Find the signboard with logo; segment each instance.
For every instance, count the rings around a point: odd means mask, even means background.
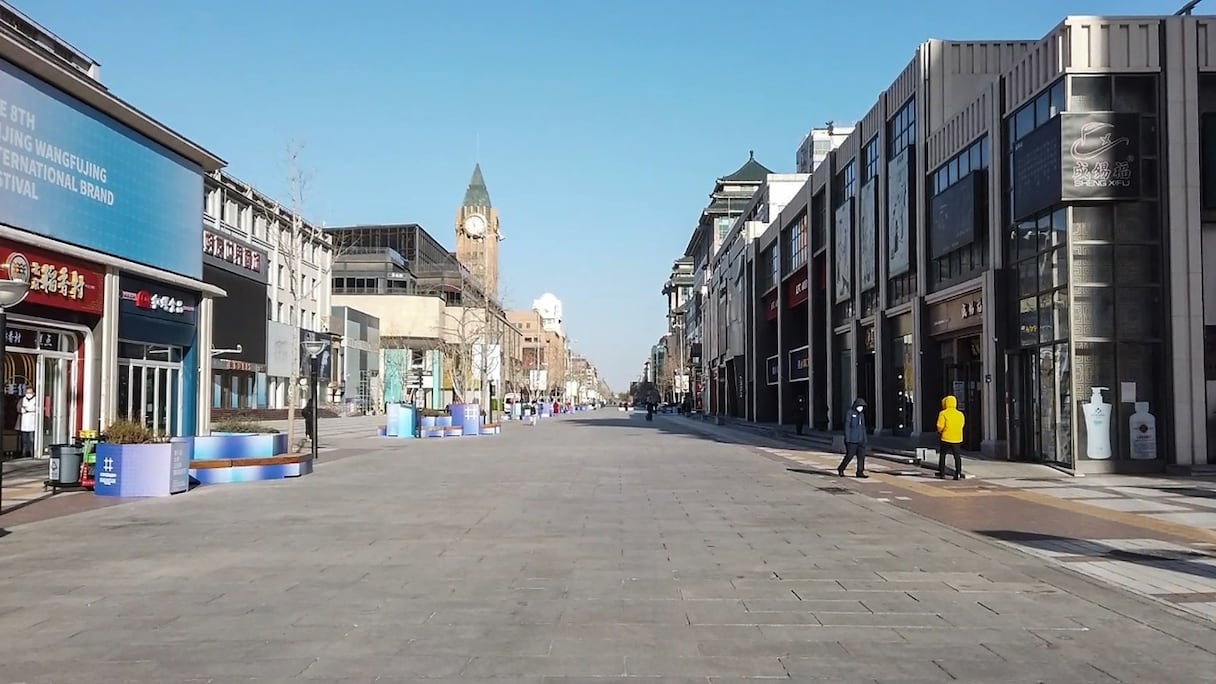
[[[808,380],[809,376],[809,347],[804,346],[799,348],[794,349],[789,352],[789,378],[790,382],[799,382]]]
[[[778,385],[780,377],[779,360],[779,355],[774,355],[766,358],[766,383],[769,385]]]
[[[808,300],[809,294],[809,276],[806,266],[799,268],[798,272],[787,282],[787,300],[789,308],[793,308],[803,304]]]
[[[104,268],[85,262],[59,256],[40,250],[0,241],[0,261],[7,271],[8,277],[27,281],[30,286],[25,302],[45,306],[99,315],[104,312]]]
[[[263,284],[268,283],[268,255],[266,251],[246,242],[229,237],[204,227],[202,237],[203,263],[258,281]]]
[[[938,258],[971,244],[975,241],[980,223],[979,210],[983,203],[979,193],[987,186],[982,182],[986,177],[983,170],[974,170],[930,200],[930,226],[929,245],[931,258]]]
[[[119,310],[119,336],[125,340],[180,346],[189,346],[193,340],[197,316],[198,295],[178,288],[131,276],[124,276],[120,279]]]
[[[201,168],[138,133],[118,121],[60,91],[5,60],[0,60],[0,156],[4,160],[0,178],[0,222],[60,240],[192,277],[201,277],[201,251],[183,247],[196,241],[201,227],[204,194]]]
[[[960,330],[968,329],[982,325],[983,313],[983,297],[981,291],[977,290],[942,302],[935,303],[929,307],[929,319],[930,335],[937,336]]]
[[[1141,182],[1140,159],[1140,115],[1135,113],[1094,112],[1090,113],[1063,112],[1061,117],[1062,198],[1066,200],[1136,200],[1140,198]]]

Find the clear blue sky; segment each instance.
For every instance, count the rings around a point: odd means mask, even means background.
[[[649,347],[664,330],[665,301],[659,291],[673,261],[681,255],[715,178],[737,169],[753,148],[759,161],[778,172],[793,171],[796,148],[812,125],[855,120],[869,109],[925,39],[1038,39],[1067,14],[1172,14],[1184,0],[1020,0],[1015,3],[949,0],[919,2],[771,0],[482,0],[465,2],[272,0],[14,0],[19,8],[103,64],[103,79],[116,94],[227,159],[231,173],[276,196],[285,196],[284,149],[294,139],[306,143],[305,158],[314,180],[306,214],[325,223],[418,222],[452,249],[455,213],[478,157],[503,224],[502,288],[510,306],[525,307],[547,290],[564,300],[566,326],[578,349],[598,364],[616,390],[638,375]]]

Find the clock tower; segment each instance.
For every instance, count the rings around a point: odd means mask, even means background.
[[[499,256],[499,244],[501,237],[497,210],[493,208],[480,166],[477,163],[456,218],[457,258],[485,287],[487,295],[493,299],[498,298]]]

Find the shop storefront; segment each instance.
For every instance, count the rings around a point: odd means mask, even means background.
[[[888,412],[890,428],[895,435],[910,436],[915,427],[915,413],[916,365],[912,315],[909,313],[887,318],[886,329],[888,333],[887,339],[888,377],[884,384],[889,390],[888,396],[890,401]]]
[[[937,378],[926,378],[926,401],[931,402],[947,395],[954,395],[958,401],[958,408],[968,416],[968,428],[965,432],[963,448],[970,451],[978,451],[984,438],[982,431],[984,376],[983,351],[983,293],[978,289],[930,305],[928,317],[929,334],[933,343],[929,346],[931,357],[922,368],[926,373],[935,372]]]
[[[1159,84],[1156,74],[1070,75],[1067,99],[1062,79],[1008,118],[1012,165],[1011,229],[1004,248],[1012,276],[1006,304],[1015,334],[1007,358],[1010,452],[1016,458],[1044,461],[1085,472],[1129,472],[1162,470],[1166,462],[1160,431],[1173,420],[1166,377],[1167,299],[1164,291],[1163,218],[1158,200]]]
[[[264,250],[209,229],[203,228],[203,280],[225,290],[228,296],[215,302],[214,315],[217,322],[212,331],[212,409],[246,409],[268,407],[267,342],[267,325],[253,324],[268,318],[268,256]],[[237,321],[249,323],[238,325],[228,324]]]
[[[30,289],[25,301],[10,311],[5,338],[7,351],[4,362],[3,398],[6,416],[16,416],[18,404],[27,389],[33,389],[39,406],[33,453],[42,455],[49,445],[65,442],[80,429],[92,388],[85,371],[86,359],[91,359],[94,345],[92,333],[104,309],[104,267],[8,241],[0,241],[0,260],[10,277],[28,281]],[[4,452],[15,453],[19,443],[15,421],[4,426]]]
[[[131,276],[123,276],[120,280],[116,409],[117,418],[140,423],[160,435],[175,436],[193,433],[192,399],[197,379],[195,373],[184,373],[184,368],[197,367],[196,327],[199,296],[195,293]]]

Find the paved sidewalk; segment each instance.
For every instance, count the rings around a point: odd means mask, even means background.
[[[867,468],[875,477],[870,480],[844,479],[849,487],[959,527],[981,533],[1104,582],[1168,603],[1216,621],[1216,484],[1201,480],[1163,477],[1111,476],[1076,478],[1054,473],[1041,477],[971,477],[961,482],[937,481],[922,469],[869,459]],[[810,474],[840,482],[835,472],[841,455],[803,449],[792,449],[771,440],[760,440],[754,447],[762,452],[791,462]],[[683,426],[716,438],[739,435],[728,427],[706,426],[695,422]]]
[[[138,503],[11,528],[0,548],[0,682],[411,682],[729,682],[773,680],[853,682],[1200,682],[1216,671],[1216,630],[1211,623],[1058,568],[1056,564],[948,527],[878,498],[818,487],[775,454],[760,458],[754,448],[690,434],[669,421],[648,422],[612,412],[551,421],[487,438],[420,440],[333,462],[301,480],[202,488],[184,496]]]

